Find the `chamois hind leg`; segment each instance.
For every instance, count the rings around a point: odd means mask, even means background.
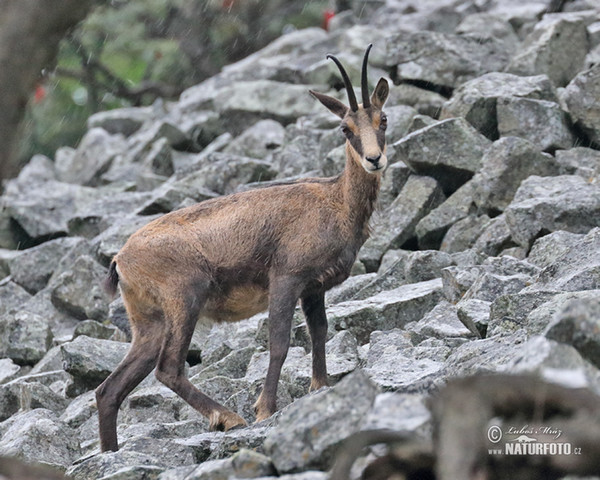
[[[302,299],[302,308],[305,315],[312,344],[312,377],[310,387],[310,391],[314,391],[328,384],[327,376],[325,346],[327,333],[327,323],[324,300],[324,293],[320,293]]]
[[[152,370],[156,366],[162,333],[162,322],[158,320],[141,320],[132,315],[129,320],[132,327],[132,342],[129,352],[117,367],[95,391],[99,418],[99,433],[101,445],[101,451],[118,451],[117,430],[117,419],[119,407],[127,396]],[[143,328],[137,322],[144,321]]]
[[[292,277],[270,279],[269,302],[269,345],[270,353],[268,369],[263,389],[254,406],[257,423],[271,416],[277,410],[276,403],[277,390],[281,369],[289,351],[291,326],[294,312],[299,296],[298,292],[299,288],[298,282]]]
[[[185,375],[185,362],[191,340],[201,307],[196,298],[191,300],[173,295],[164,307],[166,322],[165,333],[159,356],[156,374],[157,379],[167,386],[203,415],[209,419],[209,430],[228,430],[234,427],[247,424],[243,418],[226,408],[203,393],[192,384]]]

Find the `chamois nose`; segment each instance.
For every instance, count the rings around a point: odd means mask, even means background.
[[[371,163],[375,166],[377,166],[379,161],[381,157],[381,154],[380,154],[376,156],[368,156],[367,155],[366,160]]]

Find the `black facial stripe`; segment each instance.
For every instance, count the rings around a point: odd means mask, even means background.
[[[347,139],[349,140],[351,145],[362,158],[363,152],[362,143],[359,136],[352,135]]]
[[[381,150],[383,151],[385,144],[385,129],[380,128],[376,133],[377,142],[380,149]]]

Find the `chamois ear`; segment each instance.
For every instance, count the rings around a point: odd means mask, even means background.
[[[346,115],[348,111],[348,107],[336,98],[310,90],[309,89],[310,94],[318,100],[330,111],[339,117],[343,119]]]
[[[371,99],[371,103],[378,109],[382,109],[388,97],[389,93],[389,86],[387,80],[384,78],[380,78],[373,92]]]

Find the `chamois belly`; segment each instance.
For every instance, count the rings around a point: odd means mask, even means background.
[[[266,310],[268,306],[268,290],[260,286],[251,284],[233,287],[224,295],[219,296],[215,298],[209,298],[202,312],[202,316],[216,322],[233,322],[243,320]]]

